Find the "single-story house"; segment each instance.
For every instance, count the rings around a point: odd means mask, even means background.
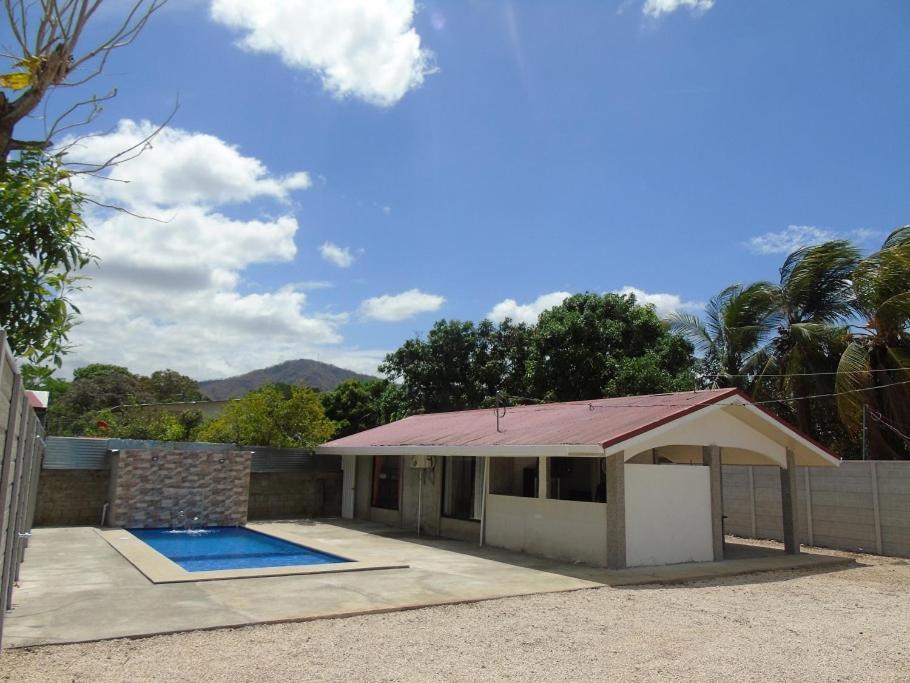
[[[381,522],[427,534],[462,539],[533,554],[615,568],[723,559],[722,465],[771,465],[780,467],[786,550],[798,554],[796,466],[837,467],[840,459],[735,389],[711,390],[417,415],[326,443],[316,451],[343,457],[343,517]]]

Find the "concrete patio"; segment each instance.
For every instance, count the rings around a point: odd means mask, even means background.
[[[814,553],[791,556],[774,549],[730,542],[726,561],[611,571],[582,565],[572,565],[458,541],[416,536],[376,524],[329,520],[318,522],[280,522],[249,525],[259,530],[276,532],[370,562],[408,566],[400,568],[341,573],[281,576],[154,585],[104,540],[98,529],[92,527],[35,529],[23,568],[21,584],[13,593],[13,609],[5,621],[4,647],[18,647],[143,636],[180,631],[347,616],[531,594],[656,583],[672,583],[782,569],[826,570],[855,564],[852,558]]]

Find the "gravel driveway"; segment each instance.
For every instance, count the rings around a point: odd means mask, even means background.
[[[863,566],[826,573],[777,572],[671,586],[648,586],[629,589],[601,588],[342,619],[181,634],[141,639],[12,650],[0,653],[0,681],[239,681],[568,680],[719,680],[910,681],[910,560],[856,556]]]

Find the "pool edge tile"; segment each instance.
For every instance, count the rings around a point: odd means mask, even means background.
[[[348,561],[340,563],[218,570],[191,572],[184,569],[123,528],[96,529],[97,533],[126,560],[151,582],[158,584],[300,575],[410,568],[408,564],[394,563],[362,562],[331,549],[308,543],[307,546],[315,550],[337,556]],[[251,530],[300,545],[289,535],[256,529],[254,525],[249,525]]]

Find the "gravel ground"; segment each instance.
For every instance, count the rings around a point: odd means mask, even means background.
[[[0,654],[0,681],[320,681],[505,680],[540,681],[598,679],[629,681],[662,679],[715,680],[910,681],[910,561],[856,555],[863,566],[826,573],[779,572],[669,586],[584,590],[342,619],[179,634],[142,639],[10,650]]]

